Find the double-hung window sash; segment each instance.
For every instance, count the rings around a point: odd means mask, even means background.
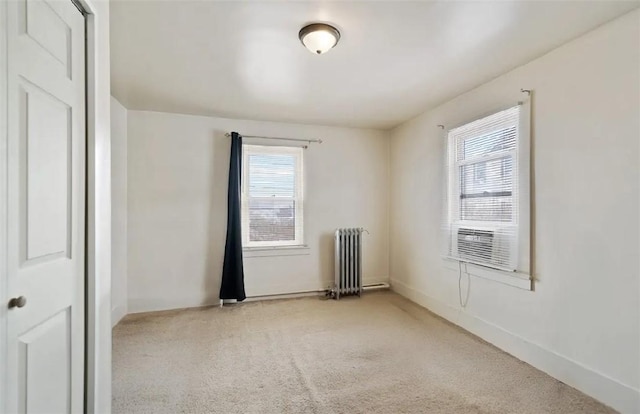
[[[242,199],[243,243],[244,247],[290,246],[303,244],[303,214],[302,159],[303,149],[298,147],[263,146],[257,145],[243,145],[243,174]]]
[[[519,202],[518,191],[518,154],[520,105],[508,109],[469,123],[449,131],[447,137],[447,167],[445,223],[446,256],[456,259],[514,271],[517,265],[518,221]]]

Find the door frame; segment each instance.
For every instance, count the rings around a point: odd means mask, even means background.
[[[111,293],[110,256],[110,180],[106,182],[108,196],[106,208],[109,219],[107,227],[107,246],[99,244],[105,239],[98,234],[104,230],[98,222],[103,218],[98,210],[101,206],[100,199],[103,183],[98,171],[105,166],[104,161],[106,157],[106,173],[110,178],[110,88],[108,18],[109,4],[105,1],[101,2],[106,9],[98,9],[98,0],[74,0],[85,11],[86,117],[86,181],[86,185],[85,282],[85,413],[110,412],[111,394],[111,344],[110,297]],[[106,295],[109,304],[107,315],[100,305],[99,300]],[[105,253],[109,265],[105,273],[101,268]],[[106,109],[103,80],[100,75],[106,76]],[[106,39],[104,39],[104,28],[100,31],[100,25],[106,25]],[[106,54],[107,60],[105,69],[102,54]],[[108,328],[105,333],[105,316]],[[103,389],[109,395],[103,395]]]
[[[8,165],[7,116],[8,109],[7,72],[8,68],[7,63],[7,2],[0,2],[0,28],[5,28],[0,30],[0,301],[0,346],[0,403],[1,401],[0,411],[7,412],[6,405],[7,376],[6,371],[8,354],[6,336],[7,338],[7,317],[8,307],[6,303],[8,286],[7,281],[7,219],[7,172]]]
[[[84,10],[85,24],[86,139],[85,268],[85,355],[84,403],[86,413],[110,412],[111,392],[111,383],[110,240],[110,129],[109,1],[93,0],[74,0],[75,4]],[[6,364],[8,356],[6,346],[7,324],[7,246],[7,178],[8,158],[7,113],[8,109],[7,72],[7,2],[0,0],[0,37],[0,302],[0,391],[0,412],[7,412],[5,407],[7,385]],[[110,305],[105,307],[104,302]]]

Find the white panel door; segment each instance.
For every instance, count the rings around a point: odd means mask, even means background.
[[[83,411],[84,397],[84,281],[85,209],[85,51],[84,18],[70,0],[11,0],[6,2],[7,72],[7,272],[6,298],[7,356],[5,382],[6,408],[9,413],[79,413]]]

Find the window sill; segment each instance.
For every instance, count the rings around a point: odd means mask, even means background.
[[[462,262],[462,266],[463,278],[466,269],[471,276],[477,277],[530,291],[531,290],[531,283],[530,276],[527,274],[516,272],[509,272],[485,267],[469,263]],[[460,270],[458,261],[450,259],[443,259],[445,268],[458,274]]]
[[[310,255],[310,248],[306,245],[294,245],[290,246],[275,246],[253,247],[243,247],[243,258],[261,257],[282,256],[289,256]]]

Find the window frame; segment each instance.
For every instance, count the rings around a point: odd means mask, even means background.
[[[530,289],[528,283],[533,273],[533,246],[532,242],[534,225],[533,206],[534,194],[532,165],[534,156],[532,148],[531,125],[531,98],[517,101],[506,98],[501,105],[490,111],[466,112],[455,117],[450,127],[442,129],[443,145],[444,202],[443,209],[443,257],[446,268],[452,268],[454,262],[467,262],[470,270],[478,277],[481,272],[483,277],[497,281],[514,280],[518,282],[509,283],[523,288]],[[513,188],[513,199],[518,205],[511,211],[515,215],[510,222],[461,220],[460,210],[461,202],[460,196],[461,192],[460,168],[456,158],[458,149],[450,150],[450,132],[514,107],[519,105],[519,117],[517,123],[517,139],[515,149],[499,151],[495,157],[487,156],[485,160],[501,158],[506,159],[504,154],[512,150],[511,161]],[[470,261],[449,255],[455,227],[465,227],[481,230],[496,230],[512,228],[515,232],[517,245],[514,252],[517,261],[515,269],[509,269],[486,263]],[[454,209],[450,204],[458,197]],[[465,164],[477,162],[478,158]],[[459,269],[457,263],[454,269]],[[505,169],[504,162],[501,168]]]
[[[263,145],[251,143],[242,145],[242,170],[241,203],[242,243],[243,249],[285,248],[298,247],[305,247],[304,238],[304,148],[293,146],[285,146]],[[294,178],[294,197],[276,197],[281,199],[294,201],[295,211],[294,223],[295,229],[295,240],[265,241],[250,241],[249,199],[267,199],[272,200],[274,197],[249,197],[249,189],[250,185],[249,170],[250,163],[249,160],[251,155],[291,155],[295,157]]]

